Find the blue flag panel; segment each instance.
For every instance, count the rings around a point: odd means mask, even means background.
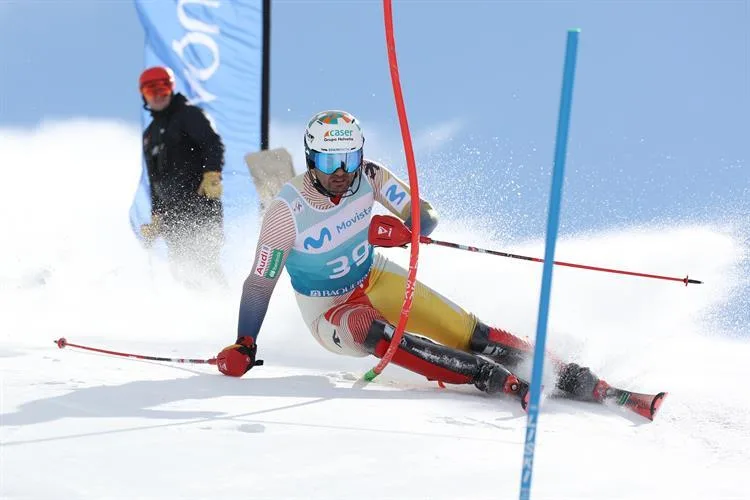
[[[223,179],[224,187],[223,198],[226,222],[239,216],[256,214],[258,205],[258,197],[244,161],[244,154],[260,150],[265,117],[262,110],[263,98],[264,0],[135,0],[135,5],[145,33],[145,67],[164,65],[173,69],[176,79],[176,91],[184,94],[191,103],[200,106],[206,113],[223,140],[226,149]],[[137,235],[140,225],[149,222],[151,217],[150,187],[144,164],[141,179],[130,212],[131,224]],[[151,118],[144,110],[143,127],[147,126]],[[138,75],[132,75],[135,88]]]

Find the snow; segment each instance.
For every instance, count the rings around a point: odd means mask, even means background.
[[[469,387],[441,388],[393,366],[365,388],[354,385],[375,360],[338,357],[317,345],[299,317],[287,277],[280,281],[259,340],[259,356],[267,361],[240,380],[221,376],[214,367],[149,362],[57,348],[52,341],[63,336],[75,343],[146,355],[209,358],[234,339],[240,286],[255,245],[234,249],[238,269],[227,292],[188,291],[172,281],[162,260],[143,251],[132,239],[126,214],[138,180],[138,131],[109,122],[49,124],[33,132],[0,131],[0,147],[7,165],[18,164],[18,190],[7,184],[0,202],[4,218],[0,248],[0,498],[360,498],[501,499],[518,497],[526,418],[517,401],[483,395]],[[643,392],[670,392],[655,422],[614,409],[561,400],[544,400],[539,420],[532,498],[569,499],[684,498],[747,498],[750,485],[750,396],[745,386],[750,375],[750,345],[746,331],[727,331],[719,319],[734,313],[723,306],[741,292],[744,278],[740,268],[748,254],[730,224],[619,227],[593,234],[561,236],[556,259],[704,280],[699,286],[561,268],[555,268],[548,346],[567,357],[586,363],[612,384]],[[524,335],[534,336],[541,265],[424,245],[418,275],[422,280],[490,322]],[[542,241],[500,242],[467,221],[444,220],[434,237],[541,257]],[[391,248],[386,255],[405,264],[406,251]]]

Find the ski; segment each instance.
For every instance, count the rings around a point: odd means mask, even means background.
[[[582,402],[591,402],[609,406],[621,407],[653,421],[661,405],[668,394],[667,392],[660,392],[656,394],[647,394],[634,392],[614,387],[602,382],[600,387],[595,390],[595,400]],[[523,409],[527,412],[530,396],[530,383],[516,376],[519,382],[518,389],[509,394],[518,398]],[[554,398],[567,399],[577,401],[582,401],[563,392],[559,392],[550,396]]]
[[[608,386],[600,402],[606,405],[612,405],[625,408],[653,421],[661,405],[668,394],[667,392],[660,392],[656,394],[646,394],[633,392],[610,386]]]
[[[599,404],[610,407],[619,407],[633,412],[649,420],[653,421],[661,405],[668,394],[667,392],[660,392],[656,394],[651,394],[639,393],[626,390],[611,386],[602,381],[602,387],[595,390],[594,400],[583,400],[571,396],[564,392],[557,392],[549,396],[554,399],[568,399],[568,400]]]

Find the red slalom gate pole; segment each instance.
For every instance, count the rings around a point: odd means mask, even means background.
[[[68,342],[65,338],[61,338],[54,341],[60,349],[67,347],[72,347],[84,350],[105,354],[144,360],[194,364],[203,364],[216,365],[216,358],[204,359],[169,358],[165,357],[159,357],[113,351],[76,344]]]
[[[392,0],[383,0],[387,52],[394,97],[401,130],[409,181],[411,204],[411,217],[414,233],[411,237],[410,260],[404,295],[404,299],[399,320],[388,348],[378,364],[364,375],[364,380],[369,382],[379,375],[390,362],[399,346],[411,309],[416,282],[419,249],[420,215],[421,206],[418,185],[417,173],[414,155],[398,68],[393,22]]]

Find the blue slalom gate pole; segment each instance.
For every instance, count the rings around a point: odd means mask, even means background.
[[[544,262],[532,371],[521,481],[520,500],[530,499],[530,494],[541,390],[551,288],[554,256],[559,224],[559,220],[572,98],[578,42],[580,30],[568,30],[562,87],[558,121],[551,193],[549,204]]]

